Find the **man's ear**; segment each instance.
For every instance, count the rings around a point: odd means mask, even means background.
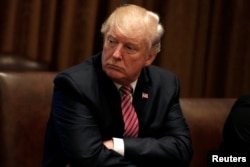
[[[152,63],[155,59],[157,55],[158,54],[149,54],[147,58],[146,59],[145,66],[148,66],[152,64]]]

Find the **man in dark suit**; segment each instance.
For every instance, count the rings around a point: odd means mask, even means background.
[[[221,151],[226,151],[239,153],[246,152],[250,155],[250,93],[242,95],[235,101],[235,102],[225,122],[225,123],[223,131],[223,141],[221,147]]]
[[[51,114],[48,123],[45,139],[43,167],[59,167],[68,164],[72,167],[92,167],[99,166],[104,167],[108,166],[123,167],[145,167],[176,166],[180,167],[189,165],[192,155],[192,146],[189,129],[181,109],[179,101],[180,87],[179,81],[176,75],[171,72],[152,65],[151,64],[160,50],[160,40],[164,30],[159,22],[159,18],[157,14],[135,5],[126,5],[116,9],[106,21],[103,25],[101,31],[104,36],[104,40],[103,51],[93,56],[86,61],[62,72],[54,79],[54,85],[55,83]],[[126,87],[127,93],[124,91],[119,91],[120,87]],[[127,111],[132,118],[125,118]]]

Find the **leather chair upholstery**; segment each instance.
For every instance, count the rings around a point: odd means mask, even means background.
[[[56,72],[38,72],[8,72],[0,73],[0,155],[0,167],[37,167],[41,166],[45,130],[50,110],[53,86],[53,80]],[[216,150],[219,148],[222,141],[222,132],[225,120],[230,111],[235,99],[211,98],[181,98],[181,106],[190,128],[194,151],[194,155],[190,167],[207,167],[207,155],[208,151]]]
[[[207,167],[208,163],[208,151],[218,151],[221,145],[223,138],[223,129],[225,121],[230,111],[232,106],[236,99],[230,98],[182,98],[181,103],[182,109],[185,116],[190,129],[194,152],[193,158],[190,167]]]
[[[41,166],[41,161],[43,146],[43,138],[45,131],[45,126],[49,115],[52,91],[53,83],[53,78],[56,73],[48,72],[11,72],[7,73],[0,73],[0,144],[0,167],[37,167]]]
[[[0,54],[0,71],[48,71],[49,69],[49,65],[32,60],[28,59],[29,58],[19,56],[14,54]]]

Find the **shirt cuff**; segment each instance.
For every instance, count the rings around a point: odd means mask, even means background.
[[[115,151],[121,155],[124,156],[124,143],[123,139],[119,138],[117,138],[113,137],[114,148],[114,152]]]

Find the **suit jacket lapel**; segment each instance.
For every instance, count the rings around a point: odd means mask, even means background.
[[[152,85],[151,85],[149,77],[148,77],[146,68],[145,67],[142,71],[137,83],[133,98],[133,104],[137,113],[140,123],[141,123],[140,126],[143,126],[144,124],[143,120],[145,120],[145,118],[144,118],[149,109],[149,102],[151,97],[152,91]]]
[[[99,113],[104,126],[100,128],[106,128],[104,127],[108,128],[104,130],[105,132],[106,133],[102,135],[107,135],[107,136],[111,135],[117,137],[121,137],[123,133],[124,126],[123,125],[123,121],[121,109],[121,102],[119,93],[112,80],[109,78],[107,76],[103,71],[101,65],[101,55],[99,55],[95,61],[94,61],[97,72],[98,77],[100,81],[99,90],[99,91],[103,93],[100,93],[101,97],[101,106],[100,106],[103,113]],[[112,131],[108,130],[112,129]]]

